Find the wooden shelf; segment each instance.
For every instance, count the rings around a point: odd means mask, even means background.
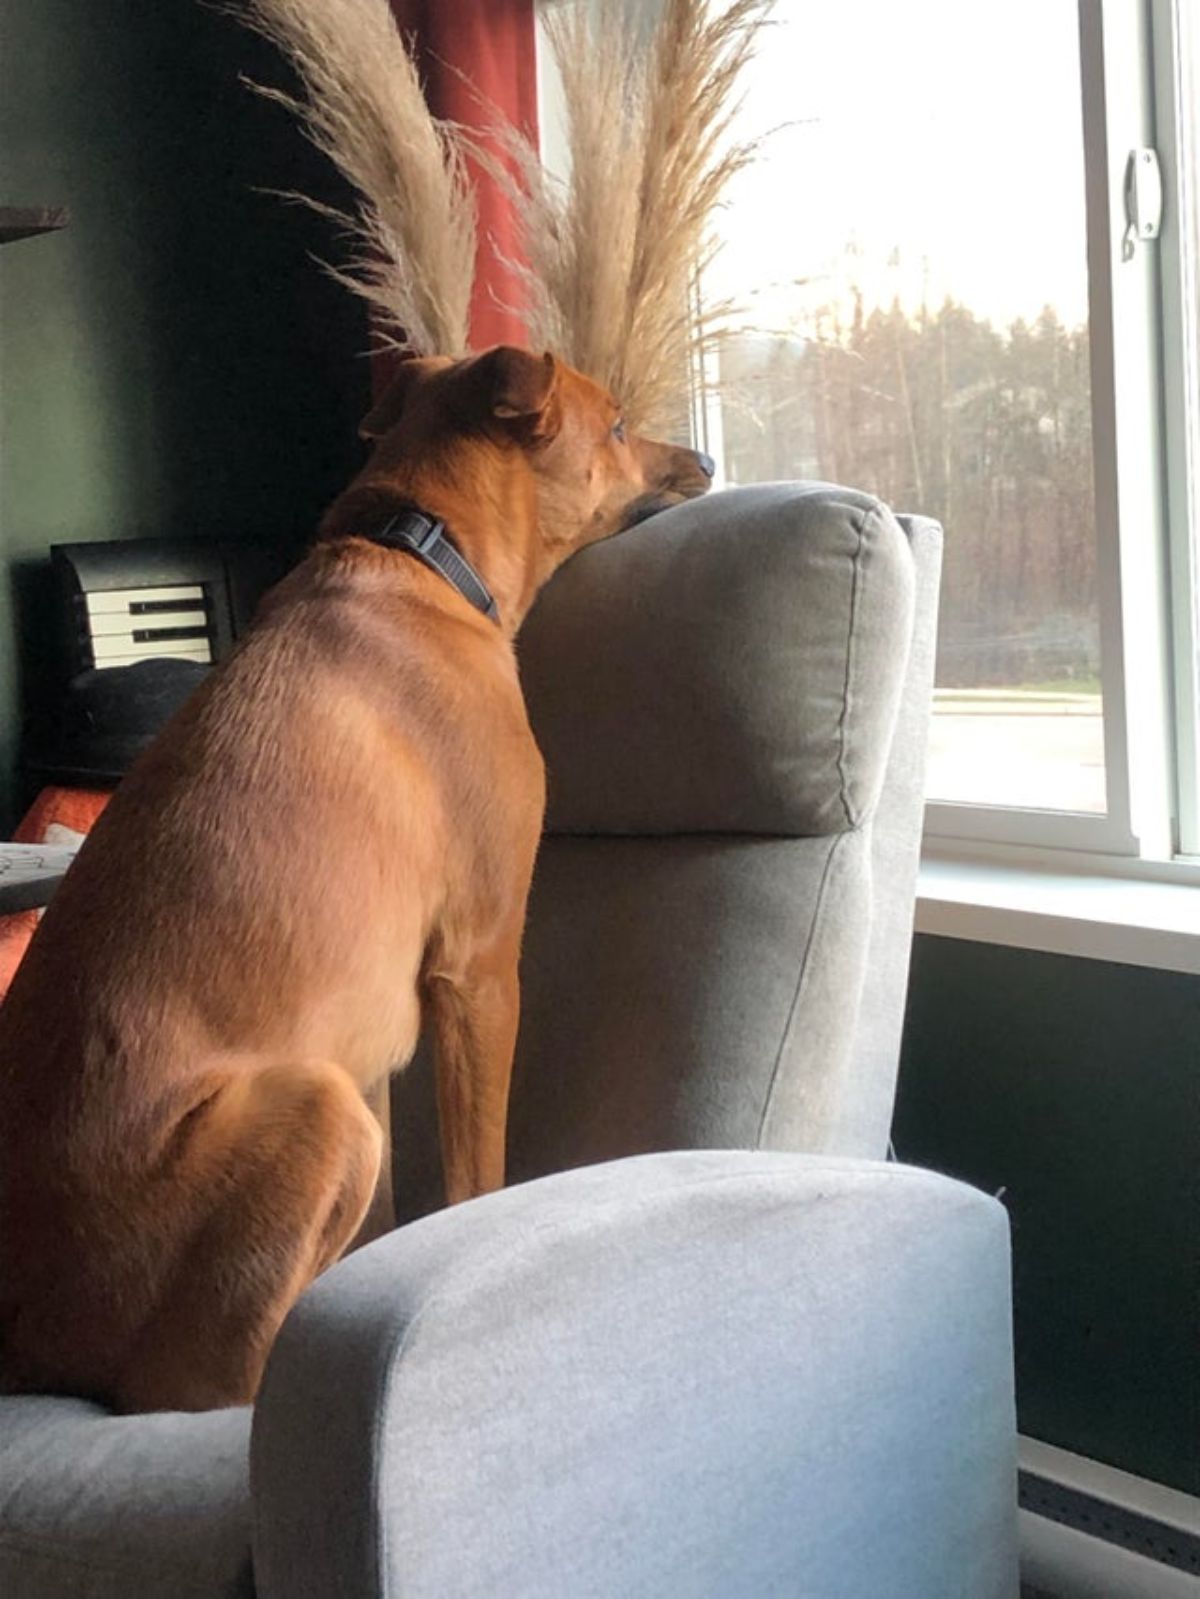
[[[59,229],[67,225],[69,218],[68,210],[62,207],[0,207],[0,244],[6,243]]]

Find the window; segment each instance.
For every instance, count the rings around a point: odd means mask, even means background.
[[[731,484],[780,477],[823,477],[871,490],[898,508],[936,515],[947,529],[927,828],[933,847],[1020,847],[1163,863],[1200,853],[1200,539],[1199,146],[1200,10],[1191,0],[1010,0],[992,7],[933,0],[777,0],[774,25],[749,74],[736,137],[764,136],[758,160],[738,178],[716,223],[725,246],[700,289],[709,304],[732,298],[741,308],[730,336],[706,368],[697,401],[698,428]],[[1145,239],[1128,229],[1127,181],[1135,151],[1163,180],[1162,237]]]
[[[705,291],[743,305],[743,327],[721,351],[721,450],[729,483],[790,476],[825,478],[868,489],[896,507],[935,515],[947,528],[929,793],[933,799],[1105,813],[1106,795],[1093,481],[1086,222],[1078,25],[1071,0],[1014,0],[1002,7],[965,7],[956,0],[851,0],[836,6],[781,0],[771,41],[754,65],[742,125],[765,144],[718,220],[724,245]]]

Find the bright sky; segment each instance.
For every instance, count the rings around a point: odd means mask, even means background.
[[[1070,325],[1085,321],[1087,288],[1077,0],[901,0],[776,0],[775,21],[748,76],[741,132],[752,135],[775,128],[755,166],[739,179],[717,224],[727,244],[713,272],[711,293],[738,297],[758,326],[803,328],[804,310],[834,299],[848,305],[855,277],[870,304],[889,304],[896,292],[910,309],[952,295],[1003,326],[1019,315],[1031,320],[1050,302]],[[798,278],[816,279],[805,289],[789,287]]]

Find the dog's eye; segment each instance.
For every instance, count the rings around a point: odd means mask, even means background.
[[[619,419],[612,427],[612,436],[619,442],[624,443],[626,438],[625,424],[623,419]]]

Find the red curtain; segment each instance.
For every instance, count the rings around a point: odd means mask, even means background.
[[[537,140],[537,100],[534,0],[391,0],[398,23],[407,36],[414,37],[427,98],[434,114],[486,133],[488,103]],[[495,258],[517,255],[516,231],[510,208],[494,182],[476,168],[479,218],[479,243],[471,322],[472,347],[480,349],[502,342],[524,343],[524,328],[519,309],[522,288]],[[472,93],[473,84],[484,104]]]

